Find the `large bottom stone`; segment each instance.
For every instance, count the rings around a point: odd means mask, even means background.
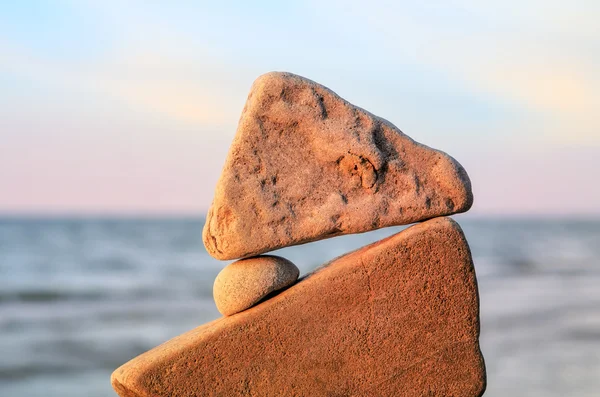
[[[460,227],[449,218],[438,218],[411,227],[393,236],[336,259],[278,295],[246,311],[208,323],[171,340],[137,357],[116,370],[112,376],[113,387],[122,397],[183,396],[480,396],[485,388],[485,368],[478,341],[479,329],[477,284],[469,248]]]

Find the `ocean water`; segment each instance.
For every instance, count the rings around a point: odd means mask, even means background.
[[[109,380],[112,371],[133,357],[173,337],[219,316],[212,300],[212,282],[225,263],[214,260],[204,250],[201,239],[202,219],[11,219],[0,219],[0,396],[56,397],[85,396],[114,396]],[[600,392],[600,221],[481,219],[459,216],[459,220],[471,245],[479,283],[481,303],[481,344],[488,371],[488,396],[598,396]],[[287,248],[278,252],[296,263],[303,274],[335,257],[396,232],[401,228],[390,228],[366,234],[340,237],[307,245]]]

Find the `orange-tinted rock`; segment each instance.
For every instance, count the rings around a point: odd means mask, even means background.
[[[253,256],[279,248],[346,234],[364,232],[387,226],[406,224],[468,210],[473,200],[469,178],[463,168],[448,155],[415,142],[390,123],[347,102],[325,87],[309,80],[289,73],[269,73],[258,78],[252,88],[240,120],[237,132],[215,191],[215,196],[204,227],[203,240],[208,252],[217,259],[232,259]]]
[[[299,275],[299,269],[290,261],[281,257],[269,255],[264,255],[237,261],[226,266],[218,275],[214,283],[213,292],[214,299],[219,312],[227,316],[246,310],[274,291],[280,290],[294,283]]]
[[[409,228],[402,232],[337,259],[278,295],[246,311],[205,324],[133,359],[115,371],[112,377],[113,386],[122,397],[204,396],[480,396],[485,388],[485,369],[479,346],[478,291],[469,247],[458,225],[448,218],[438,218]]]

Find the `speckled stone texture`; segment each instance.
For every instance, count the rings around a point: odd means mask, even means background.
[[[437,218],[411,227],[393,236],[336,259],[278,295],[246,311],[205,324],[133,359],[115,371],[112,377],[113,386],[122,397],[205,396],[480,396],[485,388],[485,368],[479,345],[478,291],[470,251],[460,227],[449,218]]]
[[[228,316],[248,309],[274,291],[280,290],[294,283],[299,275],[299,269],[290,261],[282,257],[265,255],[237,261],[226,266],[218,275],[214,283],[213,294],[217,308],[222,314]]]
[[[280,248],[345,234],[364,232],[387,226],[406,224],[469,210],[473,200],[470,182],[465,170],[451,157],[414,141],[389,122],[347,102],[325,87],[309,80],[289,73],[269,73],[258,78],[253,85],[244,109],[209,211],[203,233],[204,244],[211,255],[222,260],[248,257]]]

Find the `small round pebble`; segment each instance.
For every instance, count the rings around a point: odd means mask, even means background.
[[[299,269],[290,261],[282,257],[266,255],[239,260],[230,264],[219,273],[214,283],[213,294],[217,308],[223,315],[228,316],[250,308],[270,293],[287,287],[294,283],[299,275]]]

